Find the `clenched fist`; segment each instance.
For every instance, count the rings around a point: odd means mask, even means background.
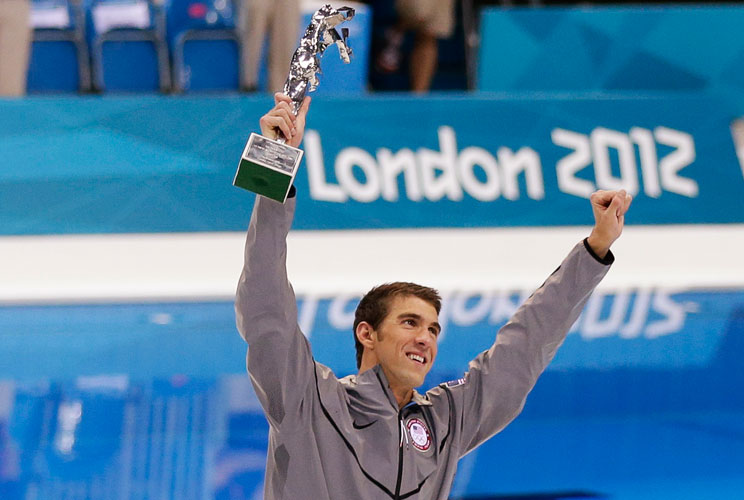
[[[592,250],[602,259],[606,256],[612,243],[621,235],[624,224],[624,217],[629,208],[633,197],[624,190],[617,191],[596,191],[591,195],[590,200],[595,220],[595,224],[587,241]]]
[[[281,136],[285,138],[287,144],[293,147],[298,147],[302,140],[304,132],[306,117],[310,104],[310,97],[305,97],[296,117],[293,113],[293,102],[288,96],[282,93],[274,94],[275,106],[259,120],[262,136],[275,140]]]

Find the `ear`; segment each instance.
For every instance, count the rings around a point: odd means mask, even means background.
[[[364,347],[366,349],[373,350],[377,334],[370,324],[364,321],[363,321],[358,324],[356,329],[355,334],[357,338]]]

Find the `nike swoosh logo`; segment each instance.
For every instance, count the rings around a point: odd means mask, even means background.
[[[363,425],[358,425],[355,420],[354,422],[353,420],[352,424],[354,428],[360,430],[368,427],[375,423],[376,423],[377,420],[375,420]]]

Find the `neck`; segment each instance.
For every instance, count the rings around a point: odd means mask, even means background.
[[[413,388],[411,387],[399,385],[396,382],[395,378],[391,376],[385,368],[380,363],[380,367],[385,375],[389,388],[394,396],[399,408],[401,408],[407,404],[412,400],[413,392]],[[358,373],[362,373],[379,364],[366,357],[363,357]]]
[[[395,398],[398,405],[399,409],[402,408],[412,400],[413,390],[404,388],[398,389],[394,388],[393,386],[389,386]]]
[[[380,365],[383,372],[387,380],[388,386],[395,398],[399,409],[402,408],[411,401],[413,394],[413,388],[407,385],[398,383],[399,381],[390,373],[386,369],[384,365]]]

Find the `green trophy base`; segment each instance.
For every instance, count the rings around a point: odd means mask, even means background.
[[[240,161],[233,183],[236,186],[283,203],[285,202],[303,155],[303,151],[280,142],[269,139],[253,132],[247,143]]]

